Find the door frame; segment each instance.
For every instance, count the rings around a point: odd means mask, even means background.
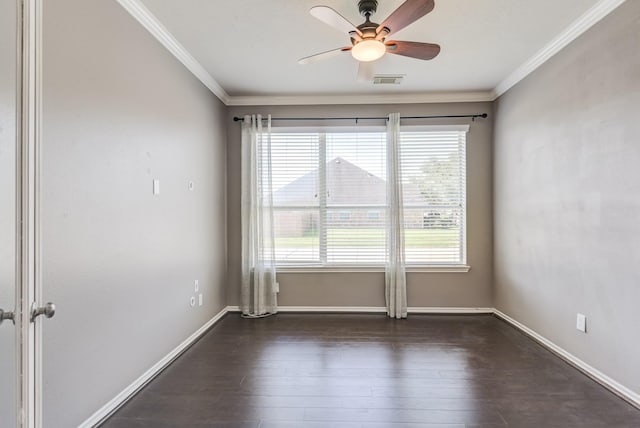
[[[42,90],[42,48],[42,0],[17,0],[19,13],[18,24],[20,29],[18,33],[18,107],[17,190],[18,197],[17,204],[18,232],[17,249],[17,276],[16,311],[19,318],[17,339],[18,351],[18,395],[17,405],[18,425],[22,428],[40,428],[42,424],[42,394],[41,322],[31,322],[31,302],[38,302],[41,294],[40,219],[39,209],[40,201],[40,153]]]

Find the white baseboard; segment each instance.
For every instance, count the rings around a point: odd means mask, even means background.
[[[539,334],[495,308],[453,307],[409,307],[407,312],[415,314],[492,314],[526,334],[587,375],[636,407],[640,408],[640,395],[614,380]],[[240,312],[240,308],[236,306],[227,306],[205,324],[101,408],[78,427],[87,428],[93,427],[103,421],[156,376],[204,333],[224,316],[227,312]],[[318,306],[279,306],[279,312],[334,313],[386,313],[386,307],[340,307]]]
[[[278,306],[278,312],[327,313],[386,313],[386,307],[370,307],[358,306],[354,307],[344,306],[337,307],[331,306]],[[415,314],[494,314],[494,308],[456,307],[409,307],[407,312]],[[227,312],[240,312],[239,306],[227,306]]]
[[[154,365],[96,412],[81,424],[80,423],[79,428],[91,428],[103,421],[120,407],[137,392],[148,383],[173,361],[178,357],[202,335],[228,312],[227,307],[225,307],[216,315]]]
[[[520,330],[563,359],[594,380],[607,388],[617,395],[636,407],[640,409],[640,394],[636,393],[598,370],[562,348],[538,333],[498,310],[494,308],[494,315]]]
[[[471,307],[409,307],[407,311],[411,314],[494,314],[494,308]]]
[[[385,313],[387,308],[381,307],[340,307],[318,306],[278,306],[278,312],[293,312],[316,313],[326,312],[327,313]],[[239,306],[227,306],[228,312],[241,312]]]

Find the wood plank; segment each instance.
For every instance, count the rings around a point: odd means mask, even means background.
[[[270,318],[251,320],[228,316],[101,426],[108,428],[177,427],[281,428],[304,427],[456,428],[539,427],[640,427],[640,412],[505,323],[491,316],[412,315],[408,320],[389,320],[384,315],[360,314],[280,314]]]

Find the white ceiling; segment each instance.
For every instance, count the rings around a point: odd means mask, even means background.
[[[356,0],[141,0],[150,12],[204,68],[230,97],[329,96],[397,95],[447,93],[491,92],[515,71],[570,28],[603,3],[613,3],[606,0],[437,0],[434,11],[393,36],[392,39],[438,43],[442,48],[440,55],[432,61],[422,61],[395,55],[386,55],[376,63],[376,74],[406,74],[402,85],[375,85],[356,82],[357,63],[348,53],[317,63],[302,66],[297,64],[298,58],[349,44],[348,37],[314,18],[307,11],[314,5],[328,5],[357,25],[365,20],[358,13]],[[379,23],[405,0],[379,0],[378,13],[371,19]]]

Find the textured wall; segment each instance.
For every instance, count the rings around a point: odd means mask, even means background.
[[[226,252],[225,215],[226,108],[162,46],[114,1],[48,0],[44,4],[44,87],[42,177],[43,297],[57,304],[58,311],[54,319],[44,321],[44,423],[46,427],[76,427],[226,306],[225,283]],[[189,302],[197,278],[204,296],[204,306],[191,309]],[[160,195],[152,196],[152,179],[160,179]],[[196,184],[193,191],[187,190],[190,179]]]
[[[638,303],[640,299],[640,138],[640,57],[640,1],[628,1],[527,78],[500,98],[496,106],[494,182],[496,304],[498,308],[634,391],[640,394],[640,355]],[[577,312],[587,315],[588,335],[577,331],[575,325]]]
[[[228,228],[229,244],[228,301],[230,305],[237,305],[239,301],[240,267],[241,250],[240,245],[240,124],[232,122],[232,117],[255,113],[284,117],[386,116],[390,112],[399,112],[406,116],[448,114],[490,113],[489,119],[472,122],[468,120],[432,120],[424,123],[435,124],[472,123],[467,141],[467,185],[468,263],[472,270],[467,273],[408,273],[408,306],[451,307],[487,307],[492,305],[492,248],[491,165],[492,107],[490,103],[461,104],[375,105],[305,106],[276,106],[234,107],[229,109],[228,150]],[[277,278],[280,284],[279,305],[286,306],[361,306],[377,307],[384,306],[384,272],[350,273],[316,273],[280,273]],[[277,122],[282,126],[296,126],[301,124]],[[411,124],[421,124],[413,120]]]

